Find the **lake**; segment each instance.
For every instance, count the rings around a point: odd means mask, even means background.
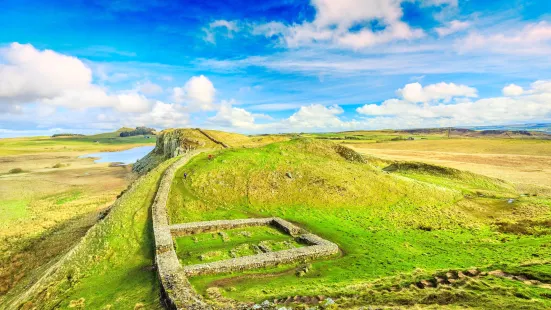
[[[79,158],[99,158],[93,161],[97,163],[114,162],[119,162],[125,164],[130,164],[134,163],[146,155],[154,149],[154,146],[142,146],[126,150],[114,152],[102,152],[83,155],[79,156]]]

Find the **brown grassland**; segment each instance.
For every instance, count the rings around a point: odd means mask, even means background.
[[[120,140],[114,134],[108,138],[100,136],[91,139],[79,138],[56,138],[44,137],[0,139],[0,301],[5,294],[13,295],[19,293],[26,283],[30,283],[59,257],[77,243],[90,227],[96,223],[110,205],[134,178],[129,166],[109,167],[108,163],[95,164],[92,158],[77,158],[81,155],[94,152],[122,150],[154,142],[140,140],[135,138]]]
[[[404,141],[392,141],[377,143],[347,143],[348,146],[361,153],[371,155],[388,160],[411,161],[417,161],[449,167],[498,178],[508,181],[516,185],[519,191],[536,191],[547,194],[551,193],[551,140],[531,140],[484,138],[454,138],[452,139]]]

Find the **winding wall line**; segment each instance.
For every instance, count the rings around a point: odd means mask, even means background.
[[[212,309],[212,307],[206,304],[200,295],[196,293],[194,289],[189,282],[181,266],[174,249],[172,238],[169,226],[166,206],[171,188],[172,181],[177,170],[194,156],[202,152],[200,151],[193,151],[186,154],[170,166],[164,173],[152,207],[152,217],[156,251],[155,259],[159,278],[161,282],[162,299],[168,309],[188,309],[193,310]]]
[[[215,143],[220,145],[225,148],[229,148],[229,146],[223,142],[216,139],[209,134],[207,133],[203,130],[199,128],[197,128],[197,130],[210,140]]]

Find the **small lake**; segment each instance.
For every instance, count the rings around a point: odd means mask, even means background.
[[[113,152],[102,152],[83,155],[79,156],[79,158],[98,158],[94,162],[98,163],[115,162],[119,162],[125,164],[130,164],[134,163],[146,155],[154,149],[154,146],[142,146],[126,150]]]

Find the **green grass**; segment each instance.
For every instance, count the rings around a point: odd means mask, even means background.
[[[9,222],[14,221],[21,218],[25,218],[28,214],[27,206],[28,202],[27,200],[4,200],[0,205],[0,223],[5,223]]]
[[[355,132],[347,132],[325,133],[312,133],[302,134],[303,137],[337,141],[349,143],[374,143],[389,142],[404,141],[412,136],[416,140],[439,140],[446,139],[446,136],[441,134],[412,134],[389,131],[388,132],[382,131],[357,131]]]
[[[78,191],[72,191],[70,192],[61,194],[56,200],[55,203],[57,205],[61,205],[74,201],[78,199],[82,196],[82,192]]]
[[[293,240],[291,236],[271,227],[264,226],[238,229],[225,230],[221,232],[205,233],[175,238],[176,252],[182,263],[186,265],[210,262],[244,256],[258,254],[258,250],[254,249],[260,245],[268,247],[272,251],[277,251],[294,247],[300,247],[301,245]]]
[[[143,136],[119,137],[120,132],[116,132],[86,136],[56,137],[36,137],[0,139],[0,156],[32,154],[48,152],[59,152],[105,150],[116,150],[128,148],[128,145],[136,145],[134,146],[155,144],[156,136],[150,136],[150,139]]]
[[[152,233],[150,208],[162,173],[175,159],[163,163],[142,178],[118,200],[107,217],[93,227],[77,246],[73,255],[60,266],[57,271],[42,284],[39,289],[30,293],[25,299],[28,307],[32,305],[42,308],[65,308],[81,303],[88,309],[104,309],[108,307],[115,309],[133,309],[141,305],[145,309],[162,309],[159,299],[160,291],[154,268],[154,243]]]
[[[263,216],[278,216],[291,221],[339,245],[343,252],[338,258],[313,262],[310,274],[299,278],[293,272],[271,275],[293,266],[269,270],[194,278],[190,281],[202,292],[211,285],[229,288],[224,294],[237,299],[261,301],[270,298],[300,295],[338,294],[345,288],[383,277],[411,273],[420,268],[429,273],[444,269],[464,268],[502,263],[515,265],[551,254],[549,235],[515,234],[500,232],[494,224],[496,220],[492,210],[499,210],[498,215],[508,218],[538,216],[549,218],[549,204],[536,202],[528,198],[520,198],[510,185],[502,181],[463,172],[437,173],[427,167],[385,172],[374,165],[348,161],[338,155],[330,142],[299,139],[254,149],[231,149],[218,152],[213,160],[199,155],[177,172],[169,203],[169,214],[172,223]],[[503,197],[514,197],[518,200],[512,205],[503,205]],[[181,178],[184,172],[189,173],[186,181]]]

